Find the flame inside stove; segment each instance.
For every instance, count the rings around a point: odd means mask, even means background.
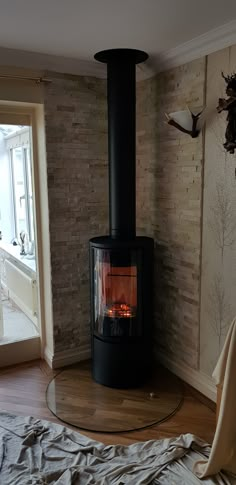
[[[113,304],[107,308],[105,313],[106,315],[107,316],[111,318],[131,318],[135,316],[135,312],[133,308],[131,306],[126,303],[115,303]]]

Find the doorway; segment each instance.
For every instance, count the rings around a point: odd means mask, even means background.
[[[1,284],[0,315],[0,365],[9,365],[18,361],[34,359],[40,357],[40,336],[41,332],[39,286],[37,230],[36,212],[35,207],[36,202],[35,191],[33,147],[34,140],[29,117],[23,116],[6,116],[0,112],[0,280]]]

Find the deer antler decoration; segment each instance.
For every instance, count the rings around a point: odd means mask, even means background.
[[[234,154],[236,147],[236,74],[234,73],[231,75],[225,76],[222,71],[222,76],[226,83],[226,94],[228,97],[227,99],[219,98],[219,103],[217,107],[218,114],[223,111],[227,111],[227,126],[225,136],[226,141],[223,145],[227,152]]]
[[[203,111],[202,109],[199,113],[195,114],[190,110],[189,109],[187,110],[169,114],[165,113],[165,115],[167,119],[167,123],[172,126],[173,126],[182,132],[187,134],[191,136],[192,138],[196,138],[199,135],[200,131],[197,127],[197,124],[200,117]],[[177,120],[181,118],[183,119],[183,127],[180,121]],[[184,127],[190,125],[191,124],[190,128]]]

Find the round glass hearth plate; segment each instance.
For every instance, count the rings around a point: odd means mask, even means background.
[[[140,429],[153,425],[165,420],[176,412],[183,399],[183,388],[180,380],[163,367],[158,366],[153,374],[142,387],[131,389],[116,389],[104,386],[94,381],[91,374],[91,364],[83,362],[65,369],[58,373],[49,384],[46,393],[47,404],[52,413],[65,423],[70,424],[84,430],[109,433],[129,431]]]

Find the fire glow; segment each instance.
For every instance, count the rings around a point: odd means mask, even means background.
[[[135,316],[135,314],[132,310],[132,307],[129,305],[125,303],[114,303],[113,305],[106,310],[106,315],[111,318],[131,318]]]

